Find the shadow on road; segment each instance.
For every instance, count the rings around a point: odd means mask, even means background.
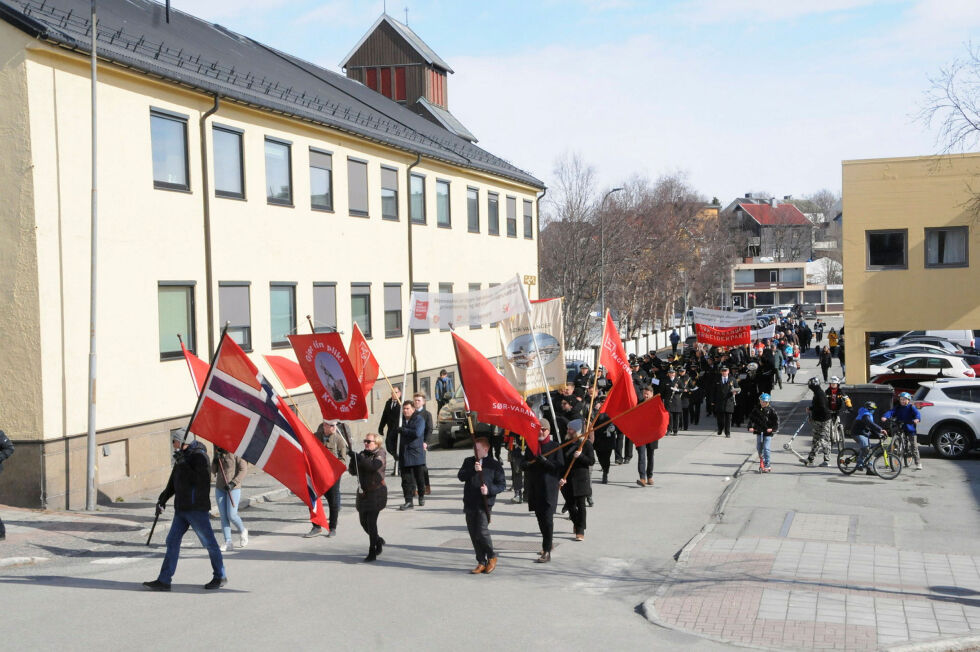
[[[90,578],[82,578],[66,576],[27,576],[25,577],[0,577],[0,583],[24,586],[32,585],[59,588],[69,588],[125,591],[148,592],[150,591],[139,582],[128,582]],[[249,591],[224,587],[219,591],[208,591],[203,589],[203,585],[194,585],[172,584],[171,592],[182,593],[209,593],[213,594],[224,593],[249,593]]]

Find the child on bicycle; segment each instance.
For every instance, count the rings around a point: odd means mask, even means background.
[[[922,470],[916,435],[916,424],[921,420],[921,415],[917,408],[911,403],[911,395],[907,392],[902,392],[899,396],[899,401],[900,405],[886,412],[882,417],[881,421],[884,422],[891,418],[895,419],[903,424],[905,435],[915,463],[915,471]]]
[[[755,407],[748,417],[748,431],[757,435],[757,449],[764,472],[771,472],[770,453],[772,438],[778,428],[779,420],[776,411],[770,406],[771,396],[767,392],[759,395],[759,405]]]
[[[868,475],[874,475],[869,459],[870,445],[870,438],[880,438],[884,436],[885,430],[877,425],[874,420],[874,414],[878,406],[872,401],[867,401],[859,409],[853,424],[851,432],[860,449],[856,470],[865,469]]]

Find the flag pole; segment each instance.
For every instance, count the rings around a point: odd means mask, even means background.
[[[550,452],[541,454],[545,456],[549,455],[556,450],[559,450],[585,437],[600,428],[605,427],[613,423],[617,420],[644,405],[645,401],[641,401],[636,405],[624,411],[618,415],[610,418],[597,426],[589,428],[577,437],[561,444]],[[534,463],[533,460],[529,463]]]
[[[266,362],[266,365],[274,378],[275,378],[282,388],[291,406],[293,407],[296,414],[302,423],[306,426],[308,430],[313,431],[301,413],[296,402],[285,385],[279,377],[272,365],[271,365]]]
[[[548,383],[547,375],[538,347],[535,334],[531,312],[531,306],[529,298],[526,293],[523,284],[519,283],[526,310],[528,325],[532,344],[544,385],[544,391],[551,415],[555,420],[555,424],[557,428],[557,416],[555,412],[551,395],[551,389]]]
[[[200,393],[197,387],[196,378],[194,371],[189,360],[185,357],[185,362],[187,365],[189,371],[196,396],[200,394]],[[182,349],[185,348],[183,343],[181,334],[177,333],[178,340],[182,347]]]
[[[476,446],[475,428],[466,393],[462,371],[462,367],[459,362],[458,348],[454,337],[453,342],[454,351],[457,361],[457,365],[460,375],[460,387],[461,385],[467,415],[467,419],[474,452],[474,461],[478,461],[477,455],[478,453]],[[481,494],[483,499],[484,509],[489,523],[491,520],[491,514],[488,501],[487,496]],[[481,469],[478,473],[481,485],[485,484],[481,465]],[[450,325],[451,332],[455,334],[453,327]]]
[[[593,425],[592,418],[592,413],[595,400],[598,376],[598,368],[602,362],[597,362],[597,367],[594,371],[593,386],[593,391],[590,400],[590,404],[586,422],[589,428]],[[602,333],[600,341],[600,347],[604,347],[606,332],[606,328],[608,321],[609,309],[607,308],[603,317],[603,324]],[[599,361],[601,361],[601,350],[599,356]],[[599,417],[596,414],[596,419]]]
[[[311,329],[311,333],[316,333],[314,325],[310,314],[306,315],[307,320]]]

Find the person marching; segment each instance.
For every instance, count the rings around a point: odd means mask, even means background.
[[[720,371],[720,376],[716,381],[714,388],[714,397],[713,401],[717,420],[717,435],[721,436],[723,429],[726,437],[730,437],[732,418],[735,408],[735,396],[737,392],[735,381],[729,377],[729,367],[721,366]]]
[[[378,516],[387,504],[387,489],[385,481],[386,454],[381,435],[374,433],[368,433],[363,440],[364,449],[359,453],[350,452],[349,472],[357,477],[359,487],[355,500],[355,506],[359,516],[360,524],[369,537],[369,552],[364,562],[373,562],[381,553],[385,540],[378,534]]]
[[[386,450],[393,458],[392,476],[397,476],[399,471],[399,445],[398,436],[402,413],[401,392],[398,387],[393,387],[391,397],[386,402],[381,411],[381,416],[378,428],[379,434],[384,438]]]
[[[672,367],[667,370],[667,378],[666,382],[662,384],[661,389],[663,401],[665,406],[669,412],[669,423],[668,434],[676,437],[678,433],[679,425],[683,418],[683,391],[684,387],[681,382],[677,377],[676,370]]]
[[[595,408],[597,415],[594,421],[599,426],[593,433],[594,437],[593,446],[602,471],[601,484],[607,484],[612,455],[615,449],[619,431],[614,424],[602,425],[611,420],[603,410],[604,402],[598,402]]]
[[[760,462],[760,471],[771,472],[770,455],[772,438],[778,429],[779,421],[777,413],[770,405],[771,397],[769,393],[762,393],[759,398],[759,404],[750,414],[748,418],[748,432],[756,434],[757,446]]]
[[[813,426],[811,450],[807,459],[802,463],[806,466],[812,465],[818,452],[823,454],[823,460],[820,466],[825,467],[829,466],[830,442],[829,444],[831,417],[827,396],[817,378],[810,378],[807,385],[813,395],[810,406],[807,410],[813,422]]]
[[[510,465],[512,473],[512,487],[514,495],[510,502],[517,504],[524,502],[524,494],[525,480],[523,471],[526,452],[523,439],[513,433],[509,433],[506,438],[506,447],[508,451],[508,461]]]
[[[427,443],[430,439],[433,429],[433,419],[431,413],[427,410],[426,403],[426,396],[422,393],[417,393],[413,395],[415,409],[422,417],[425,425],[422,438],[422,445],[423,451],[427,449]],[[423,455],[422,470],[424,481],[424,486],[418,486],[417,493],[420,498],[423,496],[423,490],[426,495],[431,493],[429,475],[427,466],[424,460],[424,453]],[[424,501],[420,500],[420,506]]]
[[[637,445],[638,467],[638,472],[639,478],[636,483],[641,486],[653,486],[654,482],[652,476],[654,465],[654,456],[659,444],[659,439],[646,444]],[[653,399],[654,393],[652,387],[645,387],[642,393],[641,402],[645,402]]]
[[[554,516],[557,506],[559,483],[565,462],[563,452],[556,441],[552,439],[549,426],[543,422],[539,436],[539,453],[537,457],[523,460],[526,476],[525,495],[529,511],[534,511],[542,537],[542,548],[537,563],[545,563],[550,561],[553,546]]]
[[[314,433],[321,443],[339,460],[347,459],[348,449],[346,441],[338,430],[339,420],[324,420]],[[341,504],[340,481],[339,478],[324,495],[329,509],[328,530],[327,537],[335,537]],[[311,529],[304,537],[308,538],[318,536],[321,532],[321,526],[314,524]]]
[[[405,400],[403,404],[403,422],[399,431],[400,449],[399,454],[401,466],[402,489],[405,501],[398,509],[403,510],[414,509],[413,492],[417,492],[420,506],[425,505],[425,488],[424,475],[426,456],[424,433],[426,425],[422,414],[416,410],[416,404],[412,401]]]
[[[214,459],[211,465],[211,473],[216,476],[215,487],[215,495],[221,521],[222,531],[224,539],[224,551],[230,551],[232,547],[231,529],[230,525],[234,523],[240,535],[240,542],[239,547],[244,548],[248,545],[248,532],[239,516],[237,507],[240,501],[242,483],[247,471],[247,463],[241,458],[221,448],[216,446]]]
[[[471,574],[492,573],[497,564],[497,558],[489,531],[490,512],[494,504],[496,495],[506,490],[506,482],[502,463],[488,456],[490,444],[486,437],[477,437],[474,443],[475,455],[466,458],[458,471],[457,478],[464,483],[463,501],[466,524],[474,549],[478,564],[475,568],[471,570]]]
[[[573,524],[573,529],[576,541],[583,541],[586,527],[586,500],[591,492],[590,468],[595,462],[594,446],[587,439],[572,454],[573,459],[566,478],[562,478],[559,483],[563,496],[568,504],[569,515]],[[579,420],[574,420],[567,425],[567,439],[573,439],[579,435],[583,428],[583,422]]]

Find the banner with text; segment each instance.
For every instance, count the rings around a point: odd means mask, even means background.
[[[523,316],[512,317],[499,323],[499,336],[504,359],[504,375],[517,390],[526,396],[530,394],[561,388],[566,382],[566,370],[564,360],[562,298],[533,303],[530,315],[530,322],[533,326],[534,343],[527,318]],[[541,357],[546,378],[542,378],[541,367],[538,363],[537,354]]]
[[[527,310],[519,277],[515,277],[496,286],[464,293],[441,293],[411,292],[409,302],[409,328],[413,330],[426,330],[432,328],[464,326],[483,326],[502,321],[516,315],[524,314]]]
[[[695,322],[695,327],[697,342],[714,346],[722,346],[729,347],[752,343],[751,326],[718,327]]]
[[[721,328],[726,328],[740,326],[754,326],[757,322],[757,311],[753,309],[741,312],[719,310],[703,308],[693,308],[692,310],[694,323]]]

